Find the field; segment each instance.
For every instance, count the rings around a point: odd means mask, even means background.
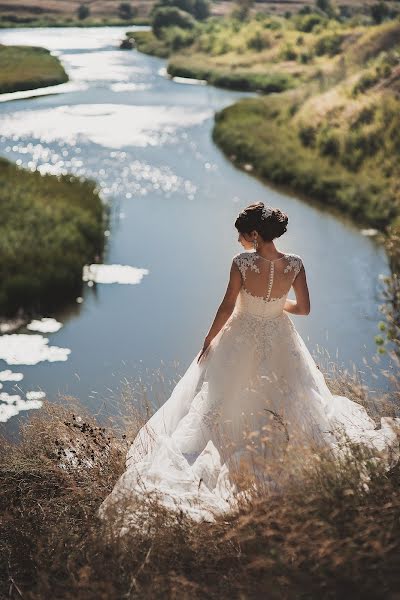
[[[93,25],[134,23],[135,19],[124,20],[119,17],[118,8],[122,0],[92,0],[85,2],[81,0],[22,0],[17,2],[13,0],[2,0],[0,4],[0,26],[43,25],[65,25],[70,24]],[[272,0],[255,3],[252,9],[252,15],[258,12],[282,15],[288,12],[296,13],[304,6],[314,6],[313,0],[306,0],[302,2],[287,0],[283,2]],[[368,11],[368,7],[376,2],[372,0],[341,0],[340,4],[345,12],[349,14]],[[154,0],[134,0],[130,3],[136,10],[136,18],[140,23],[149,16]],[[211,14],[217,16],[228,16],[234,7],[234,1],[212,1]],[[78,6],[82,4],[88,5],[90,10],[90,17],[79,23],[77,16]],[[396,1],[389,1],[388,6],[396,5]]]

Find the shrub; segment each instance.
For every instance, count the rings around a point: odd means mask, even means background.
[[[132,17],[136,16],[138,11],[136,7],[134,7],[128,2],[121,2],[118,8],[118,13],[120,18],[128,20],[134,18]]]
[[[307,147],[312,147],[315,145],[316,139],[316,132],[317,134],[316,128],[310,125],[304,125],[300,127],[299,132],[299,137],[303,145]]]
[[[319,133],[317,141],[317,144],[319,152],[322,156],[338,157],[340,150],[340,141],[337,135],[333,131],[328,128],[323,128]]]
[[[266,48],[271,48],[271,39],[267,32],[263,32],[258,30],[247,40],[247,48],[257,51],[261,51]]]
[[[299,54],[297,58],[300,63],[303,64],[307,64],[311,61],[313,57],[312,54],[304,52],[303,52]]]
[[[204,20],[208,18],[210,13],[210,4],[208,0],[195,0],[194,3],[193,11],[193,15],[196,19],[200,20]]]
[[[352,91],[352,95],[355,96],[366,91],[370,88],[374,86],[379,80],[379,76],[376,71],[370,71],[365,73],[358,79],[357,83],[353,86]]]
[[[162,8],[159,8],[154,12],[152,26],[153,31],[155,36],[158,38],[162,37],[162,32],[163,28],[169,27],[174,25],[183,29],[192,29],[195,25],[195,21],[189,13],[174,7],[166,7]]]
[[[314,50],[315,54],[319,56],[327,54],[330,56],[334,56],[340,52],[341,46],[344,37],[336,33],[323,36],[318,39],[314,46]]]
[[[324,18],[317,14],[308,14],[300,18],[297,19],[297,29],[303,32],[312,32],[316,26],[324,22]]]
[[[370,10],[371,16],[374,22],[374,23],[379,24],[387,17],[388,17],[390,11],[385,1],[380,1],[370,6]]]
[[[194,4],[195,0],[159,0],[154,6],[151,12],[152,15],[160,8],[168,7],[177,8],[188,13],[193,15],[194,11]]]
[[[194,40],[193,31],[191,30],[187,30],[174,26],[166,28],[163,35],[164,40],[173,51],[179,50],[192,44]]]
[[[371,124],[374,120],[375,113],[376,111],[376,107],[372,105],[373,106],[369,106],[363,107],[352,124],[352,127],[358,127],[364,124]]]
[[[90,8],[89,6],[85,4],[80,4],[77,10],[78,19],[81,20],[83,20],[89,17],[90,15]]]
[[[265,28],[273,30],[278,30],[282,28],[282,25],[279,21],[275,20],[271,19],[273,20],[268,20],[264,25]]]
[[[297,54],[293,48],[290,44],[287,44],[281,51],[280,56],[282,60],[289,60],[287,61],[296,60],[297,58]]]

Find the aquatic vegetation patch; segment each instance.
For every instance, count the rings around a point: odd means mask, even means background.
[[[61,63],[57,57],[52,55],[47,49],[38,47],[20,46],[10,46],[0,45],[0,93],[6,93],[56,85],[68,81],[68,77]]]
[[[12,317],[20,310],[41,312],[63,304],[76,297],[82,288],[82,267],[97,255],[101,255],[103,249],[106,212],[94,182],[84,180],[68,175],[58,176],[44,175],[19,168],[4,159],[0,159],[0,314]]]

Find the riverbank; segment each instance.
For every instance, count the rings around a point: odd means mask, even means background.
[[[111,18],[102,18],[81,20],[73,18],[51,18],[47,17],[33,18],[28,18],[21,20],[16,19],[10,20],[3,16],[0,20],[0,29],[25,28],[55,28],[74,27],[85,28],[108,27],[119,27],[142,26],[146,26],[150,25],[150,19],[147,17],[139,17],[128,20]]]
[[[208,22],[180,37],[176,27],[166,29],[158,38],[151,32],[132,33],[138,50],[170,57],[167,68],[170,75],[204,79],[221,87],[268,92],[269,96],[243,100],[223,110],[216,115],[213,139],[234,164],[267,181],[282,184],[304,194],[324,207],[351,217],[357,224],[385,231],[388,226],[397,222],[400,215],[400,160],[400,66],[397,59],[400,46],[400,22],[394,21],[377,26],[357,25],[351,22],[340,23],[332,19],[311,14],[288,19],[267,18],[240,23],[231,20],[225,23]],[[173,51],[180,44],[186,46]]]
[[[0,234],[2,253],[0,268],[0,314],[11,317],[21,312],[33,313],[53,309],[77,297],[82,289],[82,268],[84,264],[93,262],[96,256],[101,256],[103,250],[105,221],[104,209],[95,183],[68,176],[43,175],[20,168],[0,157]]]
[[[68,77],[61,63],[57,57],[52,55],[49,50],[40,47],[20,46],[10,46],[0,45],[0,94],[33,89],[51,86],[67,82]]]
[[[300,100],[295,94],[268,98],[246,99],[216,114],[213,138],[226,155],[240,168],[247,169],[264,180],[288,186],[307,195],[325,208],[331,208],[351,217],[357,224],[374,228],[383,231],[400,218],[400,198],[397,183],[399,179],[398,142],[400,103],[388,93],[368,94],[368,104],[344,99],[341,89]]]

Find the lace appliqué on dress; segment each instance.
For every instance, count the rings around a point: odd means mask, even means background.
[[[293,280],[294,280],[300,271],[302,266],[302,261],[301,257],[295,254],[288,254],[287,257],[289,262],[288,263],[284,270],[284,274],[292,270],[294,271],[294,273]]]
[[[233,260],[238,267],[242,276],[244,282],[246,278],[246,272],[248,268],[260,274],[260,270],[258,266],[255,262],[257,255],[256,253],[241,253],[233,257]]]

